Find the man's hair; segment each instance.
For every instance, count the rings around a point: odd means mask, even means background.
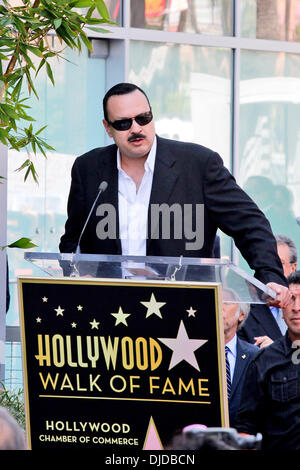
[[[298,270],[292,273],[287,277],[287,281],[289,285],[292,284],[300,284],[300,270]]]
[[[234,289],[228,288],[224,288],[223,292],[229,294],[233,303],[237,303],[239,308],[237,312],[237,317],[241,314],[245,315],[244,316],[243,320],[238,324],[238,329],[240,329],[242,325],[243,325],[247,318],[250,310],[250,304],[248,303],[241,302],[240,298],[236,291]]]
[[[282,245],[284,244],[288,246],[290,251],[290,263],[297,263],[297,249],[295,244],[293,240],[287,236],[282,234],[277,234],[279,235],[275,235],[275,237],[277,244],[281,244]]]
[[[103,106],[104,120],[109,121],[108,117],[107,108],[107,104],[108,100],[111,96],[128,94],[133,92],[137,90],[144,94],[146,98],[150,108],[151,109],[150,103],[148,98],[145,92],[140,88],[137,85],[129,83],[119,83],[114,86],[108,90],[103,99]]]

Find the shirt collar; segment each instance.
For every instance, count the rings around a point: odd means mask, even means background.
[[[283,339],[283,343],[285,351],[286,356],[287,356],[295,351],[296,347],[293,347],[293,343],[289,335],[288,329],[285,334],[282,339]]]
[[[145,171],[149,171],[150,170],[153,174],[154,170],[155,163],[157,144],[157,138],[155,135],[153,143],[147,158],[144,165]],[[121,161],[119,147],[117,150],[117,167],[118,171],[123,171],[121,165]]]
[[[227,341],[226,345],[229,349],[231,353],[232,353],[234,357],[236,357],[237,341],[237,335],[235,334],[233,338],[228,342]]]

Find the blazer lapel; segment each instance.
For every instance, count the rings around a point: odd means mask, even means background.
[[[170,152],[167,144],[158,137],[157,138],[157,148],[154,172],[151,192],[148,211],[148,229],[147,250],[151,241],[151,234],[156,232],[157,224],[151,227],[151,207],[154,205],[160,205],[164,203],[168,203],[176,182],[179,176],[179,174],[176,169],[176,158]]]
[[[239,384],[240,378],[243,372],[243,371],[247,365],[249,360],[249,356],[248,358],[249,352],[245,351],[240,342],[238,338],[237,340],[237,353],[235,366],[232,385],[231,390],[231,397],[233,396],[238,384]]]
[[[108,184],[106,191],[100,196],[102,204],[111,204],[115,210],[116,216],[116,238],[115,242],[117,246],[117,253],[121,253],[121,245],[119,237],[119,216],[118,193],[118,180],[117,157],[117,147],[113,145],[109,147],[105,158],[99,159],[98,169],[99,181],[99,185],[102,181],[106,181]]]

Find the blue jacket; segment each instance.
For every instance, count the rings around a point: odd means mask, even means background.
[[[230,426],[234,427],[236,417],[239,407],[241,399],[242,389],[247,369],[250,363],[255,356],[259,352],[260,348],[241,339],[237,337],[237,351],[236,360],[233,377],[230,396],[229,401],[229,414]]]

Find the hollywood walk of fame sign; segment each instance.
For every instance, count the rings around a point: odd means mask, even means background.
[[[117,449],[121,450],[162,449],[167,447],[173,435],[187,425],[228,426],[223,330],[220,285],[191,282],[78,279],[19,278],[19,287],[25,396],[28,440],[31,449],[72,448]]]

